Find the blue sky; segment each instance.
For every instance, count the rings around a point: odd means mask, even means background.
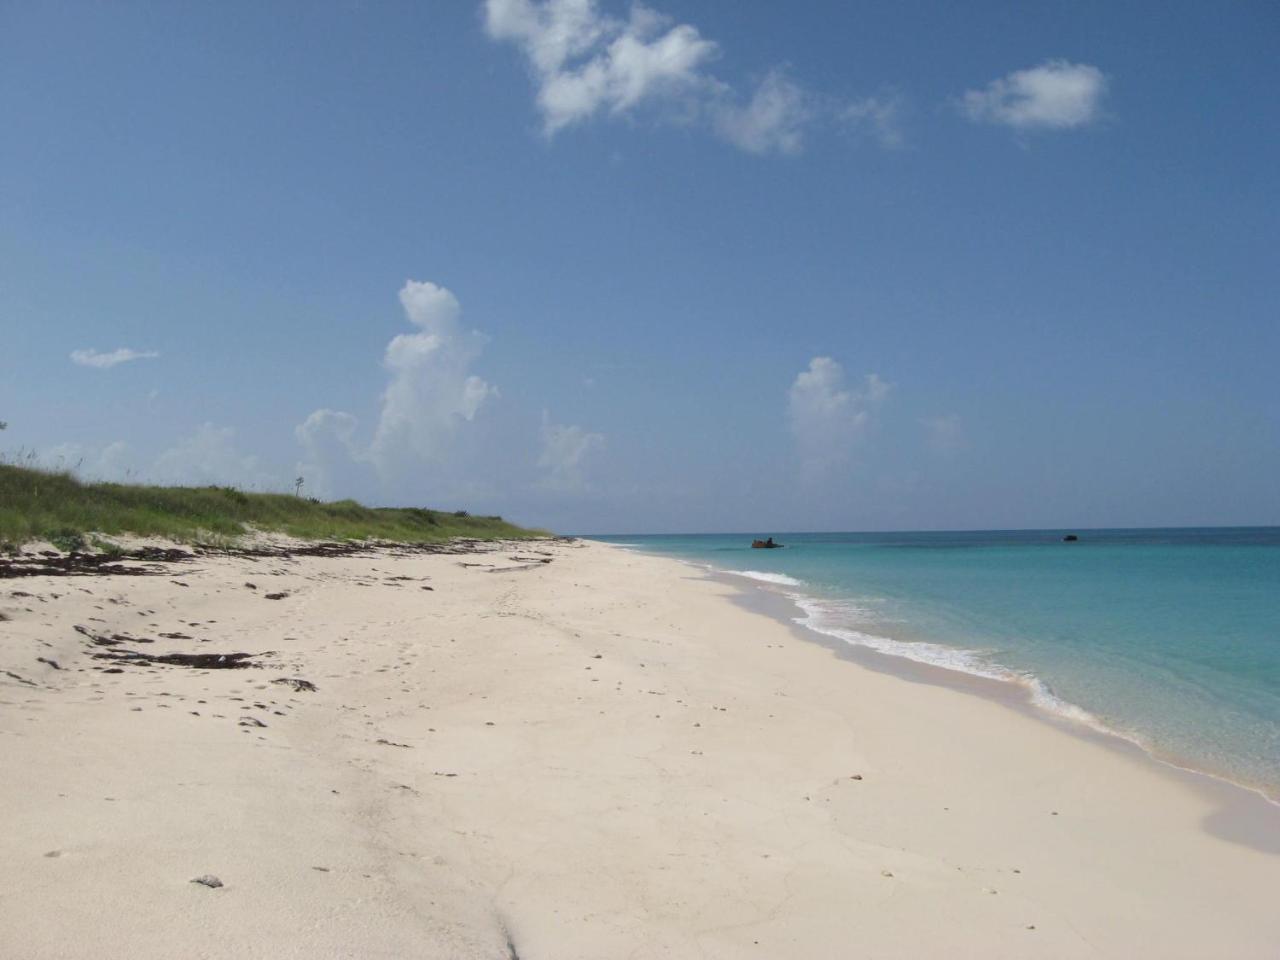
[[[92,475],[289,489],[299,472],[317,495],[472,509],[575,532],[949,528],[1280,523],[1280,201],[1279,15],[1273,3],[795,4],[661,0],[650,7],[579,0],[456,3],[0,4],[0,421],[0,449]]]

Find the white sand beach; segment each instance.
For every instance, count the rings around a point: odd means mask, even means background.
[[[1275,957],[1280,953],[1280,809],[1245,791],[1179,771],[993,698],[870,669],[731,599],[737,590],[678,562],[587,541],[508,545],[488,554],[277,558],[202,556],[153,576],[47,576],[0,579],[0,957],[11,958],[428,958]],[[123,652],[255,655],[244,670],[94,659]]]

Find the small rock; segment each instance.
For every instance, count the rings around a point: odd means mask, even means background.
[[[244,582],[244,586],[249,589],[256,590],[257,588],[256,584],[249,582]]]
[[[860,774],[855,774],[850,776],[850,780],[861,781],[864,777]]]
[[[882,870],[880,876],[888,878],[893,878],[894,874],[888,870]]]
[[[218,877],[208,874],[193,879],[189,882],[202,885],[211,888],[218,888],[223,887],[223,883]]]

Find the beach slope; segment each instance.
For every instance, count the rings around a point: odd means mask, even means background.
[[[1011,705],[942,684],[914,682],[843,659],[790,626],[732,602],[737,590],[675,561],[588,542],[499,543],[487,552],[230,555],[123,564],[144,572],[0,578],[0,955],[15,957],[479,957],[562,958],[651,957],[1273,957],[1279,944],[1280,810],[1250,793],[1179,772]]]

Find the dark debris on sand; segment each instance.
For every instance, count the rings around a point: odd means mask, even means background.
[[[504,548],[504,542],[470,539],[457,539],[446,542],[409,544],[383,541],[351,542],[323,542],[282,546],[220,547],[201,545],[190,549],[146,547],[120,552],[95,554],[74,551],[64,554],[48,551],[22,553],[15,556],[0,556],[0,580],[34,576],[150,576],[167,574],[167,565],[190,563],[201,556],[221,556],[286,560],[308,557],[340,558],[384,554],[399,557],[430,554],[456,555],[484,553]]]

